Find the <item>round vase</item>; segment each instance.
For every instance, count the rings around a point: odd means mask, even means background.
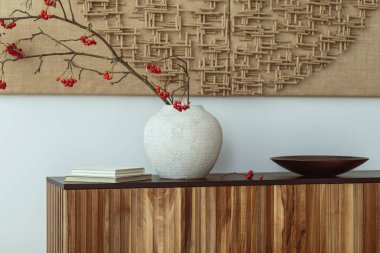
[[[221,149],[223,137],[221,125],[215,117],[208,112],[201,106],[192,106],[188,111],[179,112],[169,105],[163,107],[161,110],[150,118],[145,127],[144,136],[144,143],[146,152],[151,162],[152,166],[158,173],[160,177],[172,179],[194,179],[203,178],[211,171],[215,164],[219,155]]]

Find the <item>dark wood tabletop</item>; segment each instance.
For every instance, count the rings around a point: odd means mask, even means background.
[[[66,190],[97,189],[113,189],[148,188],[163,188],[186,187],[202,187],[225,186],[277,185],[311,184],[336,184],[359,183],[380,183],[380,171],[354,171],[330,178],[306,178],[290,172],[278,172],[256,173],[253,180],[249,180],[245,179],[244,175],[236,174],[211,174],[204,179],[190,180],[176,180],[162,179],[157,176],[153,176],[153,179],[148,181],[144,181],[121,183],[95,183],[73,182],[65,182],[63,177],[48,177],[47,182],[55,185]],[[263,180],[259,180],[259,175],[263,175]]]

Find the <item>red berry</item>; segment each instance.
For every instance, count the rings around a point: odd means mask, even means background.
[[[147,64],[146,67],[146,69],[150,70],[151,69],[151,65],[149,64]]]
[[[246,174],[248,175],[244,176],[247,178],[245,179],[252,180],[253,179],[253,175]]]
[[[81,42],[85,45],[88,46],[92,45],[96,45],[98,43],[93,39],[88,40],[88,37],[87,36],[83,36],[81,37],[80,38]]]
[[[154,72],[160,74],[161,73],[161,69],[160,68],[156,68],[156,72]]]
[[[57,76],[56,81],[60,81],[60,77],[58,77]]]
[[[8,26],[4,20],[0,20],[0,25],[5,29],[12,29],[17,26],[16,25],[16,24],[13,20]]]
[[[4,90],[5,88],[6,90],[7,84],[7,83],[2,81],[1,79],[0,82],[0,89]]]
[[[50,19],[52,16],[49,14],[48,14],[47,10],[42,9],[39,15],[40,18],[46,20]]]
[[[151,64],[151,69],[155,69],[156,65],[155,64]]]
[[[6,50],[8,54],[15,57],[22,58],[24,56],[22,52],[22,49],[17,47],[15,43],[11,43],[13,44],[10,44],[6,46]]]
[[[264,178],[263,174],[262,176],[261,174],[259,177],[259,180],[263,180]]]

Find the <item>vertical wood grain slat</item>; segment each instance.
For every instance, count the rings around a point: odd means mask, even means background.
[[[52,228],[51,219],[51,212],[53,208],[52,205],[51,200],[52,188],[51,184],[47,184],[46,191],[47,191],[46,200],[48,204],[47,205],[47,228],[47,252],[53,252],[52,249],[51,243],[52,239],[51,236],[51,232],[50,232]]]
[[[201,196],[200,188],[193,188],[192,190],[191,203],[192,201],[191,220],[191,241],[190,252],[192,253],[196,253],[200,252],[200,245],[201,241],[200,240],[200,236],[199,232],[201,231],[200,222],[201,222],[200,213],[200,203],[199,203],[201,199],[200,194]]]
[[[231,217],[227,228],[228,240],[228,252],[236,252],[237,250],[238,239],[237,238],[238,223],[236,219],[239,209],[235,204],[235,202],[239,196],[239,192],[238,187],[230,187],[229,202],[231,212],[230,213]]]
[[[231,217],[231,187],[221,187],[217,189],[218,208],[217,209],[217,230],[218,234],[217,239],[217,252],[226,253],[228,252],[230,241],[228,230],[230,226],[231,221],[230,217]]]
[[[144,242],[142,246],[143,246],[143,252],[148,252],[146,253],[154,252],[154,246],[156,242],[156,240],[154,237],[154,232],[155,234],[154,227],[155,223],[154,222],[155,210],[156,208],[155,203],[157,196],[158,192],[150,190],[151,189],[143,189],[142,192],[143,196],[142,197],[142,215],[141,219],[142,225],[142,236],[141,240]],[[132,203],[133,206],[137,203]]]
[[[105,195],[106,190],[98,190],[97,194],[98,196],[98,216],[97,218],[98,230],[96,234],[97,238],[98,249],[99,253],[104,253],[105,251],[104,247],[105,243],[104,244],[105,222],[105,216],[106,218],[105,211],[104,201]]]
[[[307,218],[306,209],[306,204],[307,200],[306,195],[306,185],[301,185],[299,186],[293,186],[296,192],[296,196],[297,196],[295,199],[297,208],[296,209],[295,217],[293,218],[297,220],[296,236],[294,237],[295,246],[293,246],[294,252],[306,252],[306,216]]]
[[[320,199],[319,201],[320,194],[319,187],[315,185],[306,185],[306,193],[308,200],[306,205],[307,219],[306,217],[307,241],[307,253],[320,253],[320,235],[319,231],[320,221]]]
[[[354,228],[353,232],[354,240],[354,252],[357,253],[366,253],[364,252],[363,251],[363,201],[363,184],[355,184],[354,186],[353,184],[354,190],[354,222],[353,226]]]
[[[329,215],[331,218],[331,228],[330,226],[331,232],[330,237],[329,237],[331,241],[331,253],[338,252],[340,251],[339,247],[340,235],[339,218],[340,220],[339,199],[340,199],[339,192],[339,186],[337,185],[331,185],[330,188],[330,211]]]
[[[86,253],[87,251],[86,237],[87,233],[86,218],[87,220],[87,198],[86,191],[78,191],[76,192],[77,196],[77,201],[76,205],[80,207],[76,210],[78,211],[77,215],[79,222],[77,225],[78,230],[76,231],[81,235],[80,239],[78,236],[77,241],[79,246],[80,244],[79,251],[81,253]]]
[[[196,252],[202,253],[206,253],[207,247],[207,232],[208,234],[207,225],[207,207],[206,188],[200,188],[198,198],[199,196],[198,206],[197,208],[199,213],[198,214],[200,218],[199,226],[199,230],[195,233],[199,232],[199,238],[200,242],[199,251]]]
[[[259,252],[265,252],[267,247],[268,241],[262,238],[267,238],[268,236],[268,231],[267,227],[269,214],[267,213],[271,211],[268,207],[267,202],[268,200],[267,195],[269,194],[268,187],[262,186],[261,187],[257,187],[259,188],[259,192],[258,201],[260,203],[260,207],[259,211],[260,215],[258,223],[260,228],[258,236],[260,236],[259,244],[258,249]]]
[[[174,248],[173,246],[174,252],[185,252],[185,244],[182,221],[183,221],[182,215],[185,215],[182,208],[182,204],[185,200],[184,195],[185,197],[184,192],[185,192],[183,188],[176,188],[174,191],[175,196],[174,199],[174,222]]]
[[[164,239],[164,207],[165,189],[159,188],[161,189],[156,189],[151,193],[155,193],[154,204],[154,214],[152,218],[153,218],[154,239],[154,246],[157,250],[157,253],[164,253],[164,243],[163,245]]]
[[[86,218],[86,224],[83,225],[86,227],[86,237],[84,241],[86,244],[86,252],[93,253],[93,251],[91,251],[92,245],[96,243],[94,242],[93,244],[93,238],[92,233],[93,235],[92,222],[92,214],[95,210],[92,209],[92,205],[93,193],[89,191],[83,191],[83,193],[86,197],[85,201],[87,202],[86,205],[86,210],[85,214]]]
[[[164,235],[165,239],[164,246],[164,252],[171,253],[176,253],[174,249],[175,247],[175,233],[174,235],[175,229],[175,205],[176,191],[172,189],[165,189],[165,193],[164,206],[165,206],[164,213]]]
[[[131,219],[131,191],[128,189],[122,189],[121,191],[120,216],[120,222],[121,244],[121,252],[131,252],[130,246],[131,230],[132,227],[130,221],[131,223],[130,217]]]
[[[247,245],[248,237],[250,233],[249,228],[247,225],[247,216],[249,216],[248,209],[247,211],[248,205],[247,200],[249,188],[248,190],[247,187],[235,187],[240,190],[237,192],[238,198],[234,201],[234,205],[238,206],[237,211],[236,224],[237,224],[236,228],[237,244],[238,244],[236,248],[237,248],[238,252],[247,252]]]
[[[114,191],[110,191],[110,218],[109,216],[110,222],[110,252],[115,253],[121,253],[120,249],[121,245],[120,222],[121,222],[120,215],[120,205],[121,197],[120,190],[112,190]]]
[[[319,243],[319,250],[322,252],[327,252],[325,253],[331,252],[331,243],[329,231],[331,231],[331,226],[330,205],[331,207],[330,200],[330,193],[329,189],[327,185],[321,185],[318,187],[319,201],[318,209],[319,207],[318,213],[319,217],[318,217],[317,221],[319,221],[319,239],[318,237]],[[307,198],[308,197],[310,196],[306,194]],[[313,199],[317,201],[318,201],[317,199]],[[309,215],[308,211],[306,213]],[[306,231],[309,232],[309,230]]]
[[[217,232],[216,227],[216,211],[218,204],[218,200],[216,197],[216,187],[210,187],[206,189],[208,193],[206,202],[207,204],[207,216],[208,214],[207,222],[207,226],[208,230],[207,235],[207,251],[205,252],[216,252],[216,244],[218,243],[216,237]]]
[[[67,239],[68,247],[68,252],[71,253],[75,252],[79,252],[79,249],[77,250],[78,247],[76,238],[80,236],[76,234],[76,225],[77,221],[76,216],[76,196],[75,191],[66,191],[67,205],[65,208],[67,208],[68,215],[67,216],[67,224],[68,230],[67,228],[68,240]]]
[[[282,189],[286,186],[274,186],[274,215],[273,232],[274,236],[273,239],[273,246],[274,252],[284,252],[283,245],[283,237],[282,237],[285,224],[284,225],[285,220],[284,215],[284,207],[283,198],[286,195],[281,193]]]
[[[110,238],[111,240],[110,233],[110,193],[111,191],[106,190],[102,190],[103,192],[103,200],[101,204],[102,206],[103,204],[103,215],[102,219],[103,225],[103,233],[102,237],[103,245],[103,252],[106,253],[110,253]]]
[[[349,184],[339,185],[340,202],[341,214],[340,225],[342,233],[341,234],[341,240],[340,251],[346,253],[354,253],[354,244],[353,244],[355,240],[353,232],[354,230],[354,205],[353,203],[354,191],[353,185]]]
[[[247,203],[247,213],[248,211],[247,219],[246,221],[248,226],[251,227],[251,235],[247,241],[247,251],[249,252],[256,253],[256,247],[254,247],[258,244],[256,242],[257,234],[257,230],[255,226],[255,215],[256,217],[255,208],[255,193],[257,188],[255,187],[247,187],[247,197],[246,195]]]
[[[91,245],[89,245],[91,250],[91,253],[99,253],[99,241],[97,237],[97,235],[99,231],[99,219],[98,221],[99,213],[99,207],[98,209],[99,203],[99,190],[91,190],[93,191],[89,192],[88,198],[91,198],[91,205],[90,203],[91,209],[91,218],[90,216],[91,222],[91,228],[90,232],[91,240]]]
[[[376,201],[376,216],[375,220],[376,226],[376,243],[377,241],[375,248],[376,246],[376,253],[380,253],[380,184],[375,184],[376,192],[376,197],[375,195]]]
[[[377,184],[364,184],[363,189],[363,205],[365,206],[364,211],[364,218],[363,222],[364,234],[363,239],[364,252],[377,252],[378,244],[377,240],[378,238],[377,231],[378,233],[377,224],[377,219],[378,215],[377,214],[378,210],[377,189]]]
[[[69,208],[67,191],[63,191],[63,203],[62,207],[63,211],[63,234],[62,238],[63,242],[63,253],[69,253],[69,225],[70,225],[68,221],[69,219]],[[47,253],[49,253],[48,251]],[[48,204],[49,206],[49,203]]]
[[[266,248],[260,250],[263,250],[261,251],[257,251],[257,253],[261,252],[276,253],[274,250],[274,231],[273,226],[275,217],[274,214],[274,208],[275,204],[274,197],[274,186],[269,186],[265,187],[266,189],[265,202],[267,212],[264,217],[265,217],[265,222],[266,222],[265,226],[266,232],[266,236],[262,238],[266,238]],[[259,234],[255,236],[259,239]]]

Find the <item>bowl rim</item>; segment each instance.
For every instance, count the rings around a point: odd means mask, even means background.
[[[367,161],[370,159],[367,157],[347,156],[335,155],[292,155],[290,156],[279,156],[271,157],[272,162],[273,161],[282,161],[303,162],[322,162],[341,161]]]

